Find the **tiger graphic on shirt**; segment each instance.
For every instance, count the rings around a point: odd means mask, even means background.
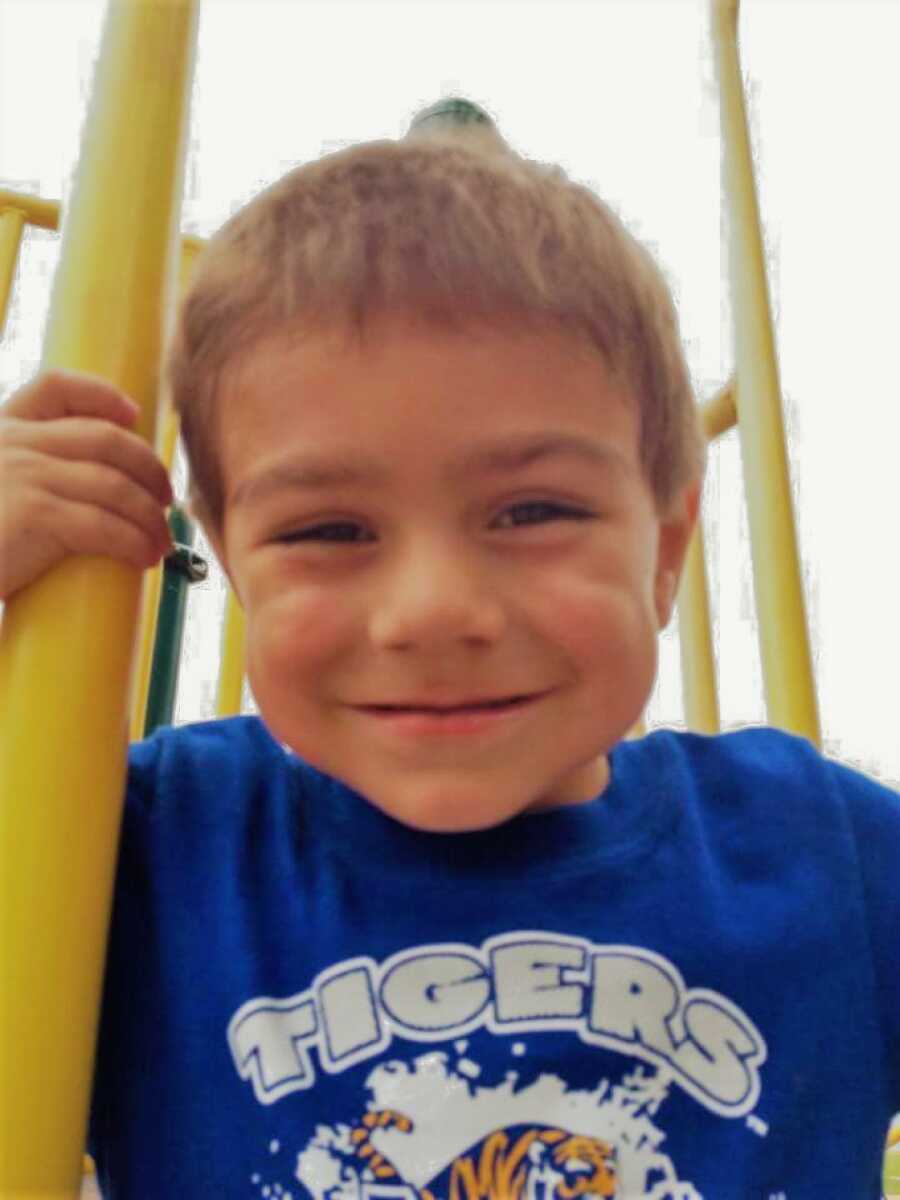
[[[511,1143],[507,1132],[498,1130],[485,1137],[475,1149],[453,1160],[448,1200],[519,1200],[525,1192],[529,1174],[535,1165],[532,1149],[538,1150],[541,1160],[546,1156],[556,1169],[565,1172],[574,1165],[588,1169],[572,1176],[571,1182],[560,1182],[553,1191],[553,1200],[572,1200],[583,1195],[614,1199],[617,1194],[614,1149],[598,1138],[571,1134],[557,1127],[530,1128]],[[349,1138],[357,1157],[379,1181],[400,1180],[400,1174],[370,1141],[372,1130],[393,1127],[403,1132],[411,1132],[414,1124],[406,1116],[391,1109],[368,1113],[352,1127]],[[440,1200],[425,1187],[417,1191],[419,1200]]]

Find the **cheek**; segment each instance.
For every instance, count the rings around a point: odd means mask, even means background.
[[[649,612],[643,590],[637,587],[634,581],[615,574],[563,576],[543,580],[540,589],[532,590],[528,605],[533,623],[560,645],[565,646],[575,661],[596,663],[626,658],[645,641],[649,628]]]
[[[282,592],[266,600],[254,610],[247,631],[247,650],[248,672],[264,670],[269,673],[290,667],[314,669],[327,661],[351,635],[351,614],[336,600],[333,592],[307,589]]]

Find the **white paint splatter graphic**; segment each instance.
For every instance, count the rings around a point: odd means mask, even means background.
[[[396,1059],[374,1069],[366,1081],[372,1095],[368,1113],[398,1112],[410,1122],[409,1130],[374,1125],[364,1138],[397,1172],[377,1182],[348,1126],[318,1126],[315,1137],[297,1157],[296,1176],[315,1200],[368,1200],[383,1196],[413,1200],[458,1160],[469,1157],[477,1164],[479,1148],[493,1134],[519,1127],[560,1130],[584,1143],[607,1143],[613,1150],[615,1189],[605,1195],[663,1200],[704,1200],[691,1184],[679,1180],[671,1160],[660,1152],[666,1135],[651,1120],[668,1094],[672,1082],[657,1074],[645,1075],[641,1066],[614,1087],[605,1081],[592,1091],[568,1090],[563,1080],[547,1073],[520,1091],[514,1091],[518,1073],[511,1070],[499,1087],[471,1087],[470,1078],[481,1070],[469,1057],[450,1067],[447,1053],[431,1052],[415,1058],[413,1065]],[[535,1143],[528,1149],[529,1171],[523,1200],[553,1200],[560,1182],[570,1187],[580,1178],[586,1183],[592,1169],[590,1160],[570,1159],[561,1171],[549,1145]]]

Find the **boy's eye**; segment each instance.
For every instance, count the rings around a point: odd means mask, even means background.
[[[353,522],[335,522],[312,527],[306,530],[290,532],[273,539],[279,543],[291,543],[306,541],[346,542],[351,539],[344,537],[325,536],[327,533],[335,531],[360,530],[361,526]],[[590,520],[593,515],[583,510],[548,502],[525,502],[510,506],[504,510],[504,514],[525,510],[534,514],[535,510],[545,510],[556,514],[556,519]],[[524,524],[543,523],[539,521],[528,521]],[[511,528],[516,528],[519,524],[513,524]]]
[[[544,510],[557,514],[557,518],[580,520],[590,519],[592,514],[576,508],[543,501],[531,501],[515,504],[504,510],[503,517],[508,513],[524,510],[532,512]],[[539,520],[533,523],[541,523]],[[525,522],[529,524],[533,522]]]

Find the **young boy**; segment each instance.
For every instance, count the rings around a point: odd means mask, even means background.
[[[764,727],[713,737],[664,730],[627,742],[655,683],[658,632],[668,624],[697,511],[707,455],[671,299],[658,268],[601,201],[557,170],[520,160],[484,127],[476,139],[418,138],[358,145],[300,168],[256,198],[209,242],[182,310],[166,367],[191,472],[192,504],[247,614],[247,671],[261,715],[163,729],[131,748],[88,1145],[108,1197],[382,1197],[436,1200],[602,1197],[745,1200],[877,1197],[886,1129],[900,1102],[900,798],[864,775],[823,757],[804,739]],[[101,380],[42,375],[8,402],[0,430],[7,471],[5,596],[68,553],[106,553],[114,536],[124,559],[146,567],[164,550],[169,483],[151,450],[128,430],[129,402]]]

